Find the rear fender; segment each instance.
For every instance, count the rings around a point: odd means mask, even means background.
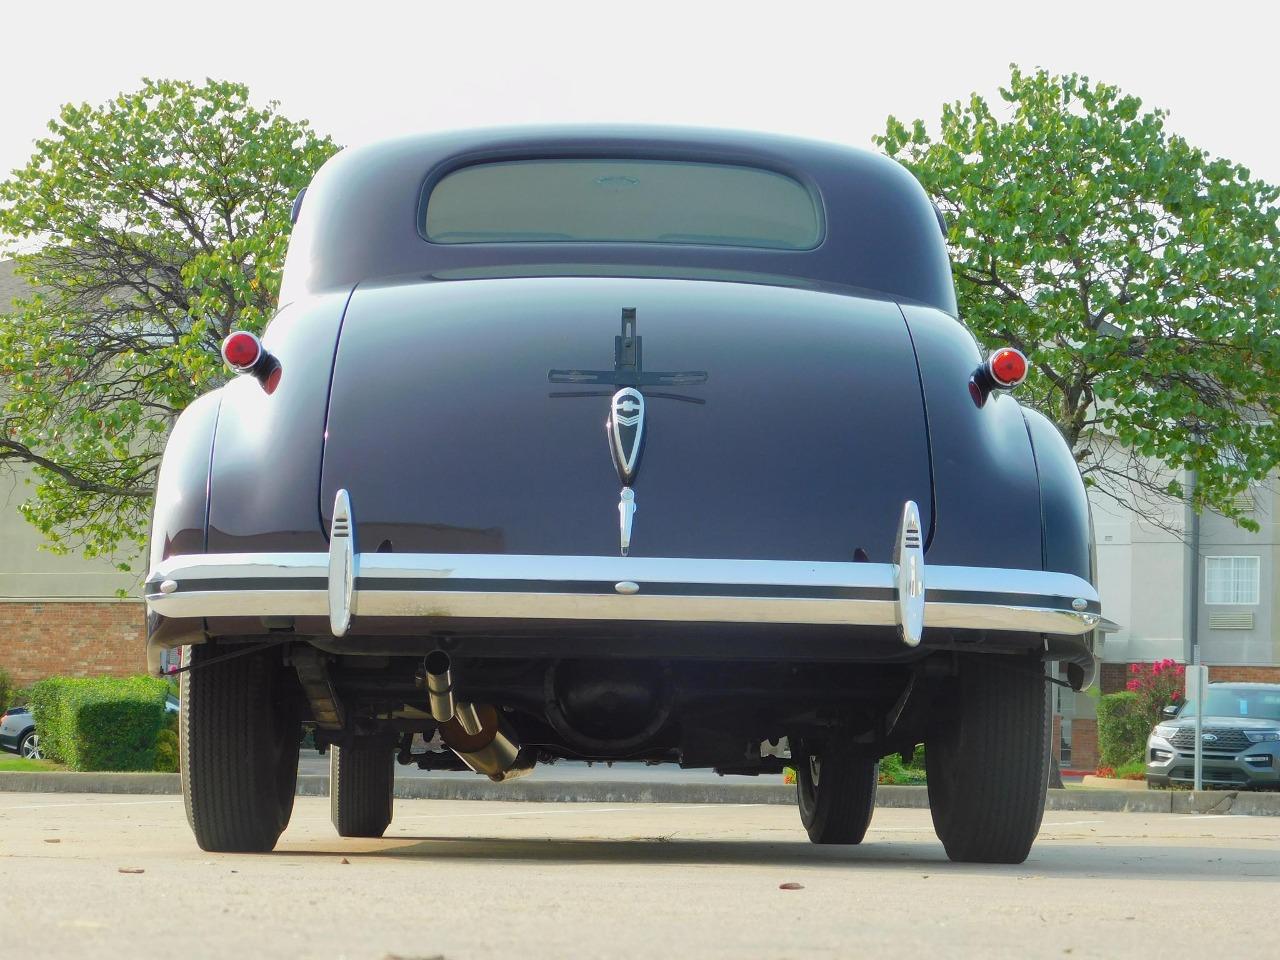
[[[926,403],[934,497],[934,523],[927,546],[927,562],[947,565],[1004,567],[1035,570],[1043,568],[1041,517],[1036,462],[1020,406],[1008,393],[994,392],[980,409],[968,393],[969,380],[983,356],[971,333],[952,317],[936,309],[902,305],[915,348]]]
[[[286,306],[271,322],[262,345],[279,360],[282,373],[275,391],[268,395],[253,377],[238,377],[224,388],[210,473],[207,551],[211,553],[327,550],[327,539],[316,505],[319,485],[330,380],[341,323],[350,291],[315,296]]]
[[[1085,486],[1072,452],[1056,426],[1045,415],[1033,410],[1023,409],[1023,415],[1034,452],[1039,480],[1043,535],[1044,570],[1073,574],[1096,584],[1091,512]]]
[[[158,475],[150,541],[149,565],[152,569],[162,560],[175,555],[201,553],[205,551],[207,498],[212,449],[222,392],[216,391],[198,398],[183,411],[170,432]]]
[[[149,571],[170,556],[205,552],[208,490],[213,441],[223,391],[215,391],[198,398],[183,411],[170,432],[158,475],[150,541]],[[202,619],[173,619],[149,611],[146,620],[149,667],[153,673],[159,670],[161,649],[205,640]]]

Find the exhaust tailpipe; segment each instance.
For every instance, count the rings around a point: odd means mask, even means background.
[[[473,771],[486,775],[495,783],[513,779],[531,772],[534,765],[533,757],[523,752],[516,736],[502,720],[497,709],[488,704],[479,705],[458,701],[453,692],[450,657],[446,652],[437,650],[428,655],[424,662],[424,678],[432,717],[437,721],[442,739]]]

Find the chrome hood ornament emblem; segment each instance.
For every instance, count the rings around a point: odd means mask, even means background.
[[[611,453],[621,481],[625,484],[629,484],[635,474],[643,442],[645,422],[645,405],[643,395],[634,388],[626,387],[613,394],[607,428]]]

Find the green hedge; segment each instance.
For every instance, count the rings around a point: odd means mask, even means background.
[[[158,746],[161,734],[170,725],[165,710],[168,685],[164,680],[146,677],[123,678],[67,678],[55,677],[37,682],[30,690],[30,704],[45,756],[80,771],[148,771],[156,769]]]
[[[1141,711],[1138,695],[1127,691],[1101,696],[1098,702],[1097,711],[1098,736],[1100,755],[1100,766],[1117,768],[1143,761],[1147,738],[1150,732],[1150,726],[1147,716]]]
[[[883,784],[910,785],[926,784],[925,751],[923,746],[917,746],[913,757],[910,763],[904,764],[899,754],[892,754],[881,759],[879,770],[879,782]]]
[[[7,710],[14,702],[14,696],[16,692],[11,677],[7,671],[0,667],[0,714]]]

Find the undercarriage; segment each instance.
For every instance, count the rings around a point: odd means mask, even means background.
[[[318,659],[328,682],[304,686],[310,715],[330,719],[316,723],[316,743],[340,743],[347,737],[382,735],[397,739],[401,761],[429,769],[458,769],[464,765],[449,747],[474,724],[473,714],[498,720],[508,738],[520,748],[521,760],[623,760],[717,768],[722,773],[749,774],[780,771],[786,762],[784,739],[818,741],[837,731],[871,759],[912,748],[923,739],[925,723],[945,677],[953,671],[952,657],[943,653],[908,664],[814,663],[645,659],[470,659],[436,651],[424,658],[326,655],[305,647],[286,654],[302,674],[311,674]]]
[[[300,730],[309,726],[318,749],[330,751],[332,819],[343,836],[380,836],[392,819],[395,762],[428,770],[471,770],[498,783],[531,773],[537,765],[564,759],[666,763],[751,776],[797,768],[801,819],[815,843],[857,843],[871,817],[878,760],[892,753],[910,758],[920,743],[926,744],[931,801],[940,833],[954,859],[1016,861],[1025,856],[1039,823],[1047,772],[1049,714],[1043,645],[1032,636],[993,653],[919,647],[910,659],[859,662],[598,657],[481,657],[435,648],[424,656],[332,654],[308,643],[268,636],[191,646],[184,657],[182,724],[183,771],[192,824],[201,845],[214,850],[270,849],[289,820]]]

